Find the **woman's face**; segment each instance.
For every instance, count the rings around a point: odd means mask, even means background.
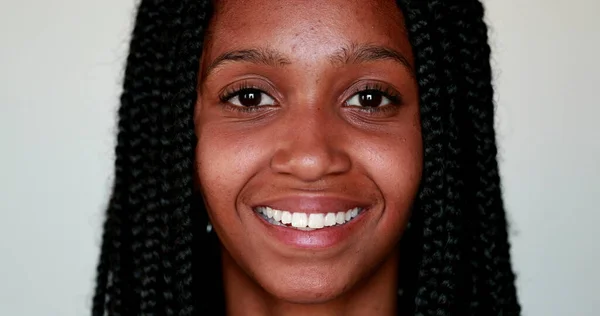
[[[422,151],[417,85],[414,77],[413,58],[401,14],[394,1],[335,0],[319,1],[285,0],[229,0],[217,2],[202,56],[195,121],[198,140],[196,156],[199,183],[213,226],[224,247],[224,264],[234,266],[275,297],[295,302],[321,302],[335,298],[367,281],[387,262],[396,259],[395,247],[406,225],[421,177]]]

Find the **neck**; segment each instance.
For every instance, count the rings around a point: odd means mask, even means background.
[[[228,316],[259,316],[274,315],[281,316],[312,315],[316,316],[325,315],[342,315],[346,316],[363,315],[396,315],[397,309],[397,291],[398,255],[396,251],[366,279],[356,285],[350,290],[326,302],[315,304],[297,304],[279,299],[266,291],[243,271],[224,249],[223,254],[223,272],[227,313]]]

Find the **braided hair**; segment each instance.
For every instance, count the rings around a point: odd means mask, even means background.
[[[114,185],[105,220],[92,311],[92,315],[220,315],[224,313],[223,285],[221,280],[219,242],[215,234],[204,233],[209,219],[194,182],[194,151],[196,142],[193,118],[199,64],[205,32],[213,10],[210,0],[141,0],[131,41],[120,104]],[[399,269],[399,315],[520,315],[511,265],[505,215],[501,194],[494,126],[494,108],[489,46],[481,1],[399,0],[398,4],[405,16],[406,25],[414,52],[419,90],[424,152],[423,178],[413,214],[400,246],[403,255]]]

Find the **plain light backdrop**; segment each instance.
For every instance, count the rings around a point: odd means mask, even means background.
[[[132,0],[0,0],[0,315],[51,315],[72,316],[89,314],[104,211],[112,182],[116,110],[136,2]],[[600,307],[600,233],[598,229],[600,214],[596,199],[600,196],[600,101],[600,34],[600,0],[486,0],[495,74],[498,138],[506,206],[509,216],[513,258],[524,316],[596,316]]]

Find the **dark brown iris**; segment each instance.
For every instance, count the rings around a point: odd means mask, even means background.
[[[242,91],[241,91],[238,97],[239,99],[239,103],[243,106],[248,107],[259,106],[262,100],[262,95],[261,91],[254,89],[246,89]]]
[[[381,105],[382,99],[383,98],[381,94],[376,92],[370,91],[366,91],[359,93],[359,102],[361,106],[366,107],[377,107]]]

